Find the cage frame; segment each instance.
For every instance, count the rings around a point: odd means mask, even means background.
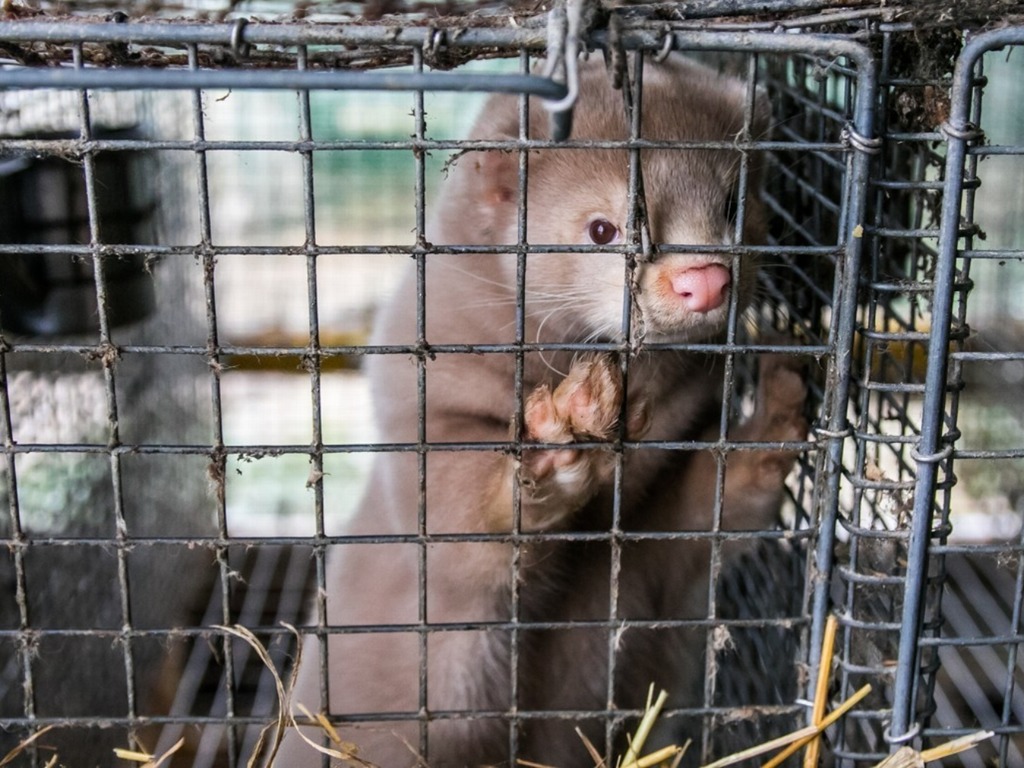
[[[441,41],[433,28],[321,27],[256,22],[206,25],[159,23],[84,23],[70,22],[0,22],[0,40],[23,42],[43,40],[70,45],[76,53],[75,67],[0,73],[0,88],[54,88],[82,90],[101,87],[187,90],[196,93],[205,88],[272,89],[305,91],[322,89],[380,88],[419,91],[427,89],[481,90],[523,88],[552,97],[564,96],[564,85],[524,74],[495,87],[492,76],[428,75],[419,71],[437,45],[543,50],[547,41],[542,29],[470,28]],[[845,137],[847,151],[845,245],[837,276],[859,274],[864,241],[857,227],[864,218],[871,162],[881,140],[876,138],[877,60],[869,46],[843,37],[823,34],[779,35],[770,32],[674,31],[667,33],[637,28],[625,30],[614,44],[604,30],[595,30],[587,42],[602,49],[615,45],[652,54],[667,46],[677,50],[748,50],[763,53],[797,53],[849,59],[856,69],[857,107]],[[807,646],[811,668],[817,665],[829,599],[829,576],[832,572],[844,450],[854,435],[846,417],[857,322],[860,281],[846,278],[837,296],[842,307],[828,342],[830,383],[815,432],[819,464],[815,474],[828,480],[813,504],[820,529],[813,565],[822,576],[815,581],[811,627]],[[917,465],[914,522],[910,535],[911,560],[904,587],[903,626],[920,627],[933,520],[937,465],[958,453],[942,432],[949,342],[948,324],[936,323],[930,333],[922,435],[912,453]],[[934,316],[950,317],[960,236],[959,213],[964,193],[964,169],[977,136],[968,118],[978,57],[1001,46],[1024,44],[1024,35],[1018,27],[981,33],[970,40],[957,61],[950,119],[944,132],[948,147]],[[194,55],[198,44],[220,46],[243,60],[249,45],[365,44],[402,44],[414,52],[416,73],[410,77],[336,71],[203,69]],[[189,45],[192,59],[187,70],[115,70],[83,67],[82,44]],[[901,635],[890,740],[896,744],[912,738],[920,731],[913,712],[920,659],[920,639],[917,631]],[[503,142],[457,143],[424,139],[421,130],[407,146],[417,152],[451,148],[510,149],[524,155],[526,150],[546,147],[546,143],[520,139]],[[277,349],[278,353],[347,354],[366,353],[367,347],[322,349],[317,341],[315,290],[311,296],[311,346],[309,350]],[[11,484],[16,482],[14,458],[22,449],[12,440],[11,409],[3,385],[5,454]],[[134,351],[207,354],[212,357],[243,350],[220,345],[214,337],[207,348],[147,347]],[[86,180],[90,179],[90,152],[125,147],[116,141],[90,139],[85,132],[74,144],[86,156]],[[94,245],[58,248],[97,260],[129,249]],[[115,352],[102,308],[100,344],[77,347],[78,353]],[[53,345],[5,344],[1,351],[52,351]],[[438,249],[420,244],[396,251],[419,258]],[[291,250],[309,257],[336,250],[308,244]],[[321,444],[291,447],[297,452],[322,455],[332,448]],[[306,119],[307,136],[292,144],[300,154],[314,150]],[[3,253],[35,254],[47,249],[3,245]],[[130,141],[131,148],[169,149],[172,143]],[[203,140],[179,142],[173,147],[202,153]],[[418,164],[417,212],[423,214],[422,167]],[[106,287],[98,276],[96,286],[100,307],[107,308]],[[425,348],[375,349],[380,353],[412,352],[422,359]],[[147,449],[117,445],[108,450],[113,466],[120,451]],[[147,252],[181,254],[194,248],[147,248]],[[7,381],[4,354],[0,354],[0,379]],[[7,142],[16,150],[30,148],[28,141]],[[344,144],[315,143],[315,148],[345,148]],[[251,451],[274,450],[273,446],[247,446]],[[197,452],[217,459],[217,448]],[[305,221],[315,218],[306,200]],[[323,556],[318,558],[319,579],[323,579]],[[117,403],[112,398],[109,412],[116,417]],[[132,664],[129,650],[124,660],[130,674]],[[247,142],[238,148],[263,146],[260,142]],[[246,543],[232,536],[224,545]],[[130,703],[128,724],[136,723]],[[111,367],[104,358],[104,371],[112,377]],[[631,149],[647,146],[634,140]],[[265,347],[249,351],[267,354]]]

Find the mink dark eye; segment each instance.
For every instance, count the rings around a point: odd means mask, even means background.
[[[617,227],[606,219],[596,219],[588,225],[588,236],[593,243],[599,245],[606,245],[614,241],[618,235],[618,231]]]

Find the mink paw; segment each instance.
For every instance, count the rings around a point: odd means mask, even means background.
[[[733,529],[756,529],[766,526],[776,517],[784,489],[784,482],[800,452],[782,444],[800,442],[806,439],[808,427],[804,414],[807,392],[805,365],[800,359],[784,355],[764,355],[759,361],[759,381],[755,397],[755,410],[751,417],[730,435],[737,441],[781,444],[777,449],[733,451],[728,458],[726,480],[727,515],[723,525]]]
[[[523,438],[528,443],[565,444],[567,448],[531,449],[526,447],[519,470],[520,484],[538,503],[549,499],[564,512],[569,512],[581,505],[594,493],[596,485],[608,479],[614,466],[613,454],[606,450],[571,448],[573,443],[609,441],[617,437],[624,396],[621,374],[609,357],[597,357],[576,361],[566,378],[552,391],[548,385],[540,385],[529,396],[525,404]],[[630,403],[627,420],[627,435],[633,439],[646,429],[647,409],[644,403]]]

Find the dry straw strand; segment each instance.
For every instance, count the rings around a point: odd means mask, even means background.
[[[625,768],[653,768],[672,758],[679,756],[685,751],[682,747],[671,745],[639,758],[636,762],[630,764]]]
[[[828,686],[834,653],[835,641],[838,628],[838,619],[833,613],[827,617],[819,664],[818,677],[816,682],[812,724],[818,725],[824,718],[827,705],[827,698]],[[817,768],[819,762],[820,744],[820,736],[808,744],[805,754],[803,768]]]
[[[777,756],[764,764],[761,768],[775,768],[791,755],[818,737],[827,728],[837,721],[870,693],[872,689],[871,684],[866,684],[841,704],[818,723],[814,725],[812,734],[797,741]]]
[[[277,721],[266,727],[261,732],[254,750],[247,763],[247,768],[255,768],[263,751],[267,730],[276,725],[274,736],[266,765],[272,766],[282,737],[288,722],[288,697],[283,683],[274,666],[266,649],[250,630],[240,625],[230,627],[222,625],[214,625],[214,628],[223,631],[248,643],[272,676],[276,687],[279,709]],[[298,637],[298,633],[291,625],[283,624],[289,629]],[[301,651],[297,651],[296,661],[297,665]],[[298,646],[301,650],[301,639]]]
[[[240,625],[229,627],[217,624],[215,628],[242,639],[252,647],[274,679],[279,705],[279,711],[276,723],[268,727],[276,726],[270,752],[265,763],[268,768],[272,767],[284,732],[287,727],[295,728],[297,735],[313,749],[330,757],[372,768],[372,764],[360,758],[352,752],[327,748],[321,746],[306,736],[299,727],[291,710],[289,691],[292,687],[301,661],[301,638],[299,632],[292,625],[282,622],[284,626],[296,636],[298,643],[289,686],[287,690],[276,670],[267,650],[251,631]],[[260,762],[266,730],[265,728],[247,764],[247,768],[254,768]],[[341,741],[333,727],[327,722],[328,737],[344,746],[350,746]],[[312,721],[323,727],[324,717],[311,715],[307,709],[299,705]]]
[[[944,744],[921,752],[922,759],[926,762],[942,759],[973,748],[981,742],[991,738],[995,735],[993,731],[980,731],[960,737]]]
[[[826,724],[827,695],[838,624],[837,616],[831,615],[827,619],[820,657],[812,713],[812,724],[819,729],[814,737],[791,744],[774,758],[766,763],[763,768],[774,768],[804,747],[808,748],[804,760],[804,768],[816,768],[819,763],[820,739],[821,733],[833,722],[846,711],[863,698],[859,691],[852,697],[834,713],[831,720]],[[866,690],[863,695],[868,695]]]
[[[345,748],[352,747],[339,739],[334,741],[337,735],[332,726],[327,733],[330,740],[339,745],[338,749],[321,746],[305,735],[299,727],[293,714],[289,714],[290,725],[295,728],[298,735],[305,743],[317,751],[328,756],[347,762],[353,762],[359,765],[372,766],[369,762],[361,759],[353,752]],[[322,716],[313,716],[306,707],[300,703],[296,705],[311,723],[315,723],[322,728]]]
[[[131,762],[148,763],[153,759],[153,755],[147,752],[140,751],[121,748],[114,748],[114,753],[117,758]]]
[[[594,761],[594,768],[606,768],[606,763],[596,748],[579,727],[578,726],[574,729],[582,741],[590,756]]]
[[[875,768],[924,768],[924,763],[919,752],[911,747],[904,746],[886,758],[875,766]]]
[[[724,768],[744,761],[789,745],[800,740],[815,736],[819,732],[815,726],[808,726],[791,733],[726,757],[704,766],[702,768]]]
[[[672,762],[669,768],[678,768],[681,763],[684,756],[686,752],[689,748],[692,742],[689,738],[684,744],[681,749]]]
[[[649,734],[668,697],[667,691],[662,690],[652,705],[651,700],[654,688],[653,683],[649,690],[647,705],[643,716],[632,739],[622,762],[622,768],[639,768],[638,757]]]
[[[178,751],[185,745],[185,738],[181,737],[178,741],[152,762],[146,764],[141,768],[160,768],[161,765],[166,762]]]
[[[871,692],[871,685],[865,685],[822,720],[820,724],[805,727],[786,735],[762,744],[726,757],[704,766],[703,768],[724,768],[763,754],[798,743],[802,746],[815,737],[845,714]],[[768,768],[781,762],[776,758],[761,767]]]
[[[981,742],[994,736],[994,731],[979,731],[950,741],[942,745],[919,752],[911,747],[905,746],[886,758],[874,768],[923,768],[928,763],[946,758],[975,747]]]
[[[306,736],[299,727],[291,711],[289,691],[292,687],[301,659],[301,638],[297,630],[289,624],[282,622],[284,626],[296,636],[298,643],[290,684],[287,690],[276,670],[266,649],[249,629],[239,625],[231,627],[220,625],[213,627],[246,641],[254,650],[274,679],[279,705],[278,720],[263,730],[246,767],[254,768],[260,761],[267,730],[276,725],[270,751],[264,765],[272,768],[285,729],[289,727],[295,728],[297,735],[313,749],[330,757],[372,768],[372,764],[360,758],[352,752],[327,748],[321,746]],[[328,722],[326,730],[330,738],[343,746],[351,746],[341,741],[333,727]],[[326,719],[319,716],[309,715],[310,719],[322,727]],[[302,708],[308,715],[308,710]]]
[[[55,727],[49,724],[25,739],[8,752],[0,761],[0,767],[8,765],[14,761],[25,749],[43,735]]]
[[[158,768],[169,759],[185,745],[185,738],[183,737],[158,757],[152,754],[144,751],[119,748],[113,750],[116,757],[122,760],[144,764],[140,768]]]

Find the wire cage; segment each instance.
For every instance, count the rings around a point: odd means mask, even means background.
[[[959,16],[932,9],[829,2],[659,4],[556,3],[549,14],[529,3],[149,3],[132,17],[107,2],[4,4],[0,18],[0,412],[5,556],[0,565],[0,750],[44,766],[55,754],[67,765],[111,764],[115,747],[175,752],[168,765],[238,765],[267,746],[260,734],[278,715],[274,673],[287,681],[300,650],[308,686],[302,703],[344,730],[341,748],[323,728],[308,731],[326,747],[347,749],[382,732],[401,732],[412,765],[465,724],[497,726],[500,758],[594,765],[577,725],[607,761],[643,713],[635,692],[658,682],[675,694],[661,714],[660,739],[690,745],[683,764],[701,765],[807,725],[815,681],[824,665],[833,705],[872,685],[857,707],[827,731],[823,761],[840,766],[873,765],[903,743],[922,748],[985,728],[995,734],[947,764],[1015,766],[1024,762],[1024,695],[1019,657],[1024,582],[1021,461],[1024,458],[1022,8],[959,8]],[[637,353],[700,355],[704,370],[722,371],[703,416],[710,431],[637,439],[623,428],[605,441],[577,440],[580,454],[610,456],[609,519],[596,524],[532,530],[513,491],[508,529],[445,530],[429,490],[432,459],[474,462],[474,456],[530,458],[525,434],[533,356],[606,355],[628,382],[642,373]],[[749,308],[730,298],[729,321],[721,339],[645,341],[631,324],[635,264],[677,253],[723,259],[733,279],[760,264]],[[598,248],[530,239],[530,169],[561,152],[615,151],[629,169],[622,239]],[[660,193],[641,159],[646,151],[738,155],[740,189],[757,188],[758,203],[733,202],[737,224],[726,245],[649,238]],[[543,254],[622,262],[623,328],[570,342],[526,337],[530,266]],[[744,121],[727,141],[700,138],[673,148],[643,134],[641,111],[657,96],[645,66],[678,51],[742,83]],[[515,305],[499,338],[431,339],[431,268],[503,255],[516,266]],[[446,360],[508,359],[512,404],[496,438],[437,439],[428,426],[428,396]],[[698,530],[632,524],[627,499],[631,451],[709,460],[710,522]],[[429,240],[431,219],[472,157],[505,158],[513,178],[510,240],[503,246]],[[499,616],[434,613],[431,576],[489,544],[508,552],[509,611]],[[730,461],[781,449],[797,459],[770,525],[735,531],[723,519]],[[623,595],[638,557],[663,545],[677,560],[695,556],[699,608],[670,615],[632,614]],[[501,638],[495,688],[475,706],[438,701],[432,650],[459,636]],[[574,134],[585,105],[544,109],[564,99],[577,52],[617,81],[625,135],[600,145]],[[334,670],[352,667],[368,637],[391,667],[414,661],[402,704],[336,707]],[[752,434],[774,358],[802,370],[809,431]],[[371,423],[371,402],[385,397],[363,372],[381,360],[409,361],[411,423],[401,439]],[[368,519],[357,501],[384,466],[406,466],[412,525],[397,530]],[[536,550],[564,565],[545,576],[552,592],[578,589],[587,578],[600,608],[535,610]],[[489,93],[512,93],[517,125],[510,135],[466,138]],[[368,334],[407,271],[408,325],[396,340]],[[349,619],[342,602],[356,584],[381,590],[383,608]],[[630,638],[669,632],[665,655],[638,662]],[[544,637],[581,635],[587,654],[554,660]],[[489,659],[468,654],[449,677],[478,676]],[[764,243],[744,240],[744,218],[766,217]],[[353,558],[357,581],[333,581],[331,562]],[[830,613],[841,627],[832,657],[822,657]],[[550,700],[530,693],[541,674],[560,682]],[[754,130],[758,103],[771,104],[771,132]],[[415,590],[392,597],[385,585],[404,573]]]

